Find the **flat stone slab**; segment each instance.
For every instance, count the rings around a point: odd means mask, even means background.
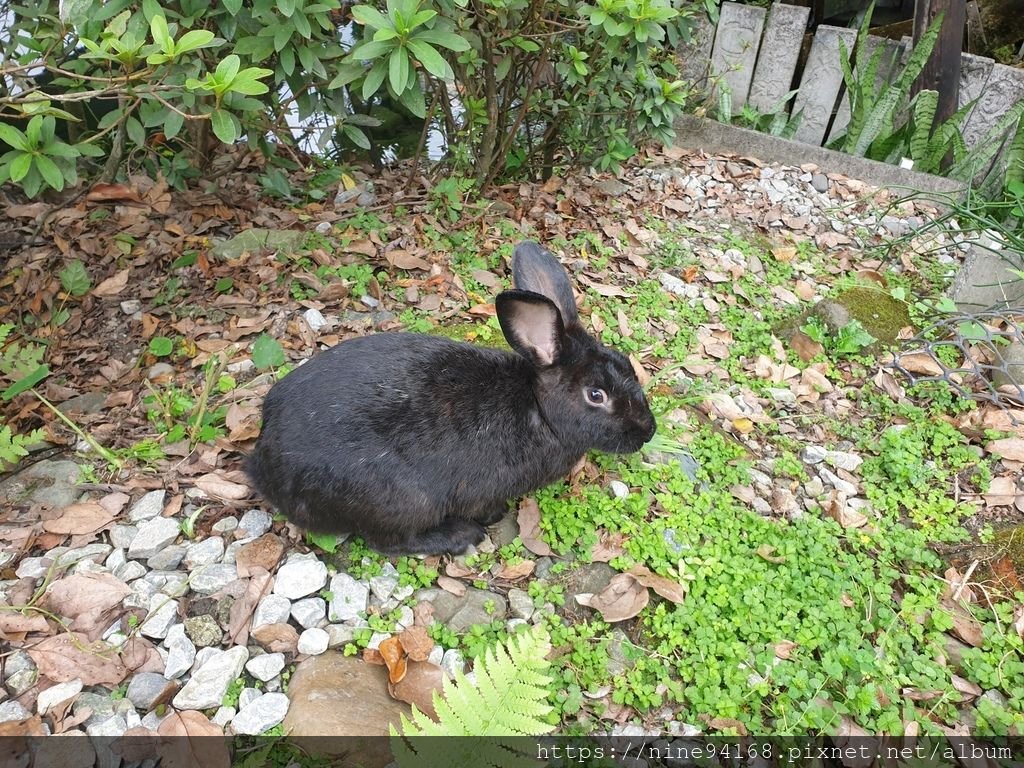
[[[719,76],[730,92],[733,113],[737,114],[746,103],[757,59],[766,14],[763,8],[732,3],[724,3],[721,8],[711,59],[712,74]]]

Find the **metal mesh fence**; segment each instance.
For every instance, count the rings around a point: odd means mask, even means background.
[[[1008,412],[1014,425],[1021,423],[1020,410],[1024,403],[1024,307],[1011,307],[967,313],[960,312],[947,315],[904,342],[887,367],[913,384],[943,381],[963,397],[990,403]]]

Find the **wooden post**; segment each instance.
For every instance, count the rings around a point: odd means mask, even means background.
[[[915,45],[939,14],[944,14],[941,30],[932,53],[921,74],[913,86],[913,94],[925,89],[935,90],[940,95],[934,124],[941,123],[957,111],[963,37],[966,20],[966,0],[916,0],[913,33],[913,38]]]

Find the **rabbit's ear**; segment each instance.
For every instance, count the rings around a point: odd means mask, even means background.
[[[547,297],[557,305],[565,326],[579,322],[573,291],[566,271],[552,254],[533,241],[525,241],[516,246],[512,260],[513,281],[515,288],[540,294]]]
[[[510,346],[519,354],[540,368],[556,363],[561,350],[564,333],[564,324],[558,308],[548,297],[533,292],[509,289],[496,297],[496,312],[504,335]]]

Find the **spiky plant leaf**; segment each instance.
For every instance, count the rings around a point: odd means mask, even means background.
[[[543,626],[510,638],[506,644],[490,647],[474,666],[475,687],[462,672],[457,673],[454,680],[444,679],[442,696],[433,694],[437,720],[433,721],[413,705],[411,720],[403,715],[401,719],[401,734],[392,726],[392,750],[399,766],[434,766],[470,765],[485,768],[513,768],[535,764],[534,757],[522,753],[513,738],[519,736],[540,736],[551,732],[554,727],[544,720],[552,710],[546,702],[551,681],[547,656],[551,648],[550,638]],[[419,739],[420,736],[488,737],[476,739]]]
[[[913,131],[910,137],[909,144],[910,157],[919,162],[923,162],[927,156],[934,118],[938,105],[939,92],[932,90],[921,90],[912,102],[912,119]]]
[[[987,133],[974,144],[973,151],[950,169],[947,175],[952,178],[969,183],[977,173],[988,165],[996,154],[1003,146],[1004,135],[1010,130],[1017,131],[1017,123],[1024,114],[1024,101],[1018,101],[991,127]]]

